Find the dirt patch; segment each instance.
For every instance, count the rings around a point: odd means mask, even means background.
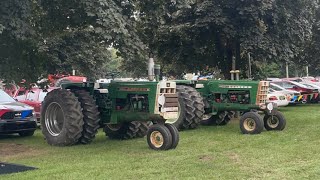
[[[26,145],[13,143],[0,143],[0,161],[7,161],[11,159],[15,159],[21,157],[25,158],[26,157],[30,157],[37,156],[44,153],[44,151],[30,147]]]
[[[236,163],[240,163],[241,161],[239,155],[235,153],[229,153],[228,155],[229,159]]]
[[[209,155],[203,155],[199,157],[199,160],[204,162],[213,161],[214,159],[215,158]]]

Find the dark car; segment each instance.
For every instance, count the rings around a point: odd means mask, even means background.
[[[18,102],[1,89],[0,91],[0,134],[10,134],[17,133],[21,136],[32,136],[37,127],[36,120],[33,109],[35,109],[34,108],[28,105]]]

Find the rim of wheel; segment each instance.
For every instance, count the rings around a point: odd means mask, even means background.
[[[270,116],[267,120],[267,125],[271,128],[276,128],[279,124],[280,123],[278,118],[275,116]]]
[[[110,130],[114,131],[118,131],[122,126],[122,124],[108,124],[106,125]]]
[[[180,104],[179,102],[178,105],[178,118],[175,119],[168,119],[164,122],[170,124],[175,124],[173,123],[177,122],[178,119],[179,119],[181,111]]]
[[[243,124],[245,129],[248,131],[253,131],[256,127],[256,123],[254,119],[250,118],[247,118],[245,119]]]
[[[161,147],[163,145],[164,141],[163,134],[162,136],[161,132],[157,131],[153,131],[150,136],[150,138],[151,144],[157,148]]]
[[[65,121],[64,117],[64,113],[61,107],[58,103],[54,102],[53,102],[51,103],[50,103],[46,110],[45,115],[45,124],[46,128],[50,134],[50,135],[54,136],[58,136],[61,132],[64,125],[64,121]]]
[[[210,114],[204,114],[201,120],[204,121],[209,119],[213,116]]]

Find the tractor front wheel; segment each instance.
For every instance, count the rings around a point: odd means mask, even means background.
[[[248,112],[242,115],[240,119],[240,128],[242,133],[245,134],[259,134],[262,132],[264,125],[263,121],[260,115],[256,112]]]
[[[286,121],[285,118],[281,112],[277,111],[276,111],[274,115],[269,115],[267,113],[264,117],[264,125],[265,129],[269,131],[272,130],[278,130],[280,131],[284,129],[286,125]]]
[[[165,125],[161,124],[157,124],[150,126],[150,127],[147,133],[147,141],[150,148],[156,150],[167,150],[171,148],[172,146],[172,135],[170,132],[170,131]]]
[[[165,124],[165,125],[169,130],[172,136],[172,144],[170,148],[171,149],[175,149],[177,146],[179,142],[179,132],[178,130],[174,125],[170,124]]]

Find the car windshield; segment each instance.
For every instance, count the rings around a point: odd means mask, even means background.
[[[281,91],[285,90],[285,89],[278,85],[271,83],[270,82],[270,87],[275,90],[277,91]]]
[[[0,90],[0,102],[15,102],[15,100],[5,92],[2,90]]]
[[[308,88],[308,87],[300,83],[293,81],[291,81],[289,82],[300,87],[304,88]]]

